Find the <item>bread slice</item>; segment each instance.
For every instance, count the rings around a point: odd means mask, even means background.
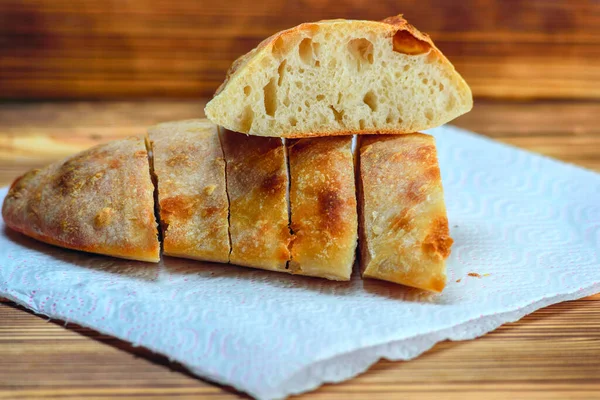
[[[291,248],[291,259],[289,266],[293,273],[322,277],[334,280],[349,280],[352,272],[357,242],[357,212],[351,135],[337,137],[291,140],[288,145],[290,176],[290,194],[291,226],[294,237]]]
[[[366,136],[360,138],[359,177],[360,242],[361,270],[363,277],[381,279],[432,291],[441,292],[445,285],[445,259],[449,256],[452,243],[449,232],[434,138],[428,135],[416,134],[385,136]]]
[[[275,271],[291,272],[286,267],[291,255],[288,249],[291,238],[289,223],[287,193],[288,183],[287,166],[285,156],[285,149],[281,139],[252,137],[224,130],[220,134],[226,161],[227,187],[230,205],[230,228],[231,246],[230,263]]]
[[[44,168],[30,171],[13,183],[4,201],[2,215],[7,226],[26,235],[51,244],[72,249],[143,261],[158,262],[160,257],[157,225],[154,214],[153,186],[150,174],[148,155],[143,139],[133,137],[97,146]]]
[[[380,22],[348,20],[331,20],[305,24],[277,33],[260,43],[258,47],[235,61],[228,72],[227,77],[205,109],[206,116],[214,122],[231,130],[261,136],[298,138],[318,136],[376,133],[387,134],[419,131],[443,124],[470,110],[472,106],[472,95],[468,86],[452,65],[436,47],[428,36],[418,31],[399,15]]]
[[[187,120],[165,123],[149,128],[148,136],[153,155],[153,171],[157,182],[158,206],[163,234],[163,250],[165,255],[217,262],[228,262],[230,249],[228,229],[228,200],[226,190],[225,162],[216,125],[207,120]]]

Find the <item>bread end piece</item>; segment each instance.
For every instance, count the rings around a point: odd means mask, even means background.
[[[342,20],[329,20],[303,24],[277,33],[263,41],[259,46],[233,63],[225,80],[204,110],[209,119],[233,131],[262,136],[297,138],[354,134],[387,134],[415,132],[441,125],[469,111],[473,104],[471,90],[464,80],[426,34],[421,33],[399,15],[380,21]]]
[[[368,136],[360,138],[359,195],[360,225],[359,239],[360,245],[361,273],[364,278],[375,278],[436,292],[442,292],[446,281],[445,260],[449,255],[453,241],[450,237],[434,137],[417,133],[404,135],[384,136]]]
[[[148,155],[143,139],[131,137],[97,146],[40,169],[31,170],[13,182],[3,203],[2,216],[7,226],[14,230],[46,243],[70,249],[141,261],[156,262],[160,261],[160,249],[157,226],[154,213],[153,185],[150,177]]]

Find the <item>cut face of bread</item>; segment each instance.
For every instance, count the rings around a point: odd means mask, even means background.
[[[217,126],[206,120],[189,120],[160,124],[149,129],[149,137],[153,154],[153,170],[157,183],[159,212],[163,234],[163,250],[166,255],[218,262],[228,262],[230,249],[228,229],[228,200],[226,190],[225,163],[219,138]]]
[[[158,262],[160,249],[154,212],[153,185],[151,181],[147,151],[143,139],[133,137],[100,145],[39,170],[33,170],[16,180],[11,187],[3,204],[2,215],[7,226],[26,235],[51,244],[72,249],[136,260]]]
[[[258,47],[234,62],[225,81],[205,108],[206,116],[216,123],[232,130],[253,135],[296,138],[318,136],[375,133],[394,133],[415,132],[443,124],[472,109],[472,95],[468,86],[452,65],[434,45],[428,36],[419,32],[398,15],[380,22],[368,21],[334,20],[303,24],[276,34],[262,42]]]
[[[286,268],[290,257],[288,247],[291,240],[289,225],[287,194],[288,180],[284,146],[281,139],[252,137],[224,130],[220,134],[226,161],[227,175],[227,188],[230,205],[230,227],[231,247],[230,262],[234,264],[284,272],[291,272]]]
[[[363,277],[382,279],[418,288],[439,292],[445,287],[445,260],[449,255],[452,242],[450,238],[434,138],[423,133],[391,136],[366,136],[360,138],[359,175],[360,244],[361,270]]]
[[[351,136],[293,140],[288,143],[289,154],[291,226],[294,237],[291,248],[291,260],[289,265],[293,273],[323,277],[334,280],[349,280],[352,272],[357,241],[357,212]]]

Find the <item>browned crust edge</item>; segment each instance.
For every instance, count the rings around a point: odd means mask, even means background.
[[[107,251],[103,252],[99,252],[97,248],[93,246],[76,247],[72,246],[65,242],[54,240],[50,237],[45,235],[41,235],[32,230],[27,229],[11,223],[10,219],[7,219],[3,211],[2,215],[5,225],[14,231],[47,244],[71,250],[86,252],[95,255],[101,255],[138,261],[157,263],[160,261],[160,252],[158,257],[154,257],[155,249],[151,249],[145,252],[147,255],[143,256],[138,252],[123,252],[122,248],[118,251],[112,252]]]

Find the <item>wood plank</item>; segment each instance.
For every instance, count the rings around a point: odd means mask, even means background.
[[[252,0],[229,0],[213,3],[186,0],[175,2],[156,0],[105,1],[101,4],[88,0],[75,2],[62,0],[6,0],[0,4],[0,99],[64,98],[71,99],[99,98],[182,97],[197,98],[211,95],[224,78],[226,69],[234,59],[248,51],[274,32],[308,21],[330,18],[379,19],[402,12],[417,28],[429,33],[470,84],[477,97],[528,99],[533,98],[600,99],[600,7],[594,2],[584,0],[476,1],[449,2],[444,0],[430,0],[397,2],[346,2],[342,8],[335,2],[323,0],[270,0],[258,3]]]

